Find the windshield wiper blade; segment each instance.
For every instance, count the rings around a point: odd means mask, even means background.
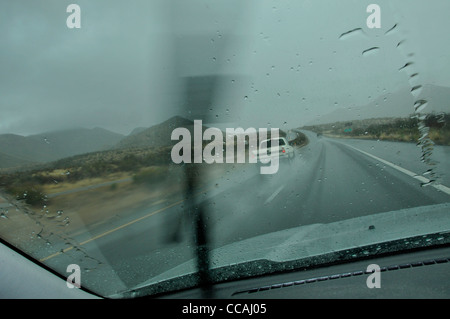
[[[189,209],[188,216],[192,216],[195,230],[196,258],[198,273],[198,286],[202,288],[204,298],[213,298],[212,282],[210,272],[210,259],[208,243],[209,241],[208,232],[208,228],[206,224],[205,211],[204,205],[196,203],[196,198],[194,195],[194,191],[198,183],[198,179],[199,177],[192,165],[195,164],[185,165],[186,181],[186,194],[188,202],[187,208]]]

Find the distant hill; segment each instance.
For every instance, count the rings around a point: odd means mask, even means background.
[[[0,168],[14,167],[22,164],[37,163],[42,163],[56,160],[74,155],[109,149],[125,136],[100,128],[88,129],[81,128],[44,133],[35,135],[25,136],[10,134],[4,134],[0,135]]]
[[[450,145],[450,113],[430,113],[420,120],[416,117],[394,118],[380,118],[344,121],[301,127],[303,129],[315,132],[315,133],[331,137],[370,139],[396,141],[419,143],[422,135],[420,129],[420,124],[424,124],[427,128],[429,138],[437,145]]]
[[[307,124],[307,126],[313,125],[346,121],[379,118],[385,118],[389,117],[394,118],[403,117],[407,117],[414,113],[414,102],[419,99],[424,99],[428,101],[428,104],[422,113],[429,113],[450,112],[450,88],[446,87],[431,85],[424,85],[420,90],[414,91],[420,94],[414,96],[411,92],[411,88],[404,88],[395,92],[382,95],[364,106],[356,106],[351,108],[345,107],[337,109]]]
[[[52,159],[50,146],[43,140],[38,140],[34,138],[30,138],[19,135],[11,134],[2,134],[0,137],[0,152],[5,155],[14,158],[24,161],[33,162],[42,162],[49,161]]]
[[[125,136],[102,128],[98,128],[88,129],[83,128],[40,134],[26,137],[37,142],[42,141],[49,146],[52,152],[56,157],[60,158],[97,151],[106,150],[112,147]]]
[[[156,147],[170,146],[179,142],[176,140],[172,142],[171,137],[172,131],[176,128],[182,127],[186,128],[191,132],[191,136],[193,136],[194,128],[194,122],[179,116],[174,116],[166,121],[143,130],[140,128],[137,129],[137,133],[131,134],[124,138],[116,144],[115,148],[119,149],[124,148]],[[208,127],[203,126],[203,130]],[[136,131],[134,129],[132,133]]]
[[[140,128],[133,130],[132,133],[120,141],[115,147],[117,149],[150,147],[162,147],[174,145],[180,141],[178,140],[171,140],[172,131],[176,128],[187,128],[190,132],[192,139],[194,135],[194,122],[180,116],[174,116],[166,121],[143,130]],[[225,143],[228,137],[224,131],[221,132]],[[280,136],[286,136],[286,132],[280,130]],[[202,128],[202,132],[209,128],[203,125]]]
[[[143,131],[147,129],[147,127],[136,127],[138,128],[134,128],[128,135],[128,136],[135,135],[142,132]]]
[[[0,169],[5,168],[9,168],[18,167],[24,165],[30,164],[33,162],[20,158],[16,157],[6,154],[0,152]]]

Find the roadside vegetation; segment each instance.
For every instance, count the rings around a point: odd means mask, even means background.
[[[304,134],[300,132],[296,132],[297,135],[296,138],[290,141],[289,141],[291,145],[298,147],[304,146],[305,145],[309,142],[305,134]]]
[[[184,186],[185,173],[182,166],[173,164],[171,157],[172,146],[164,147],[148,147],[120,149],[89,153],[66,158],[28,170],[0,173],[0,189],[15,199],[22,201],[29,205],[36,207],[48,206],[53,199],[52,194],[68,193],[72,190],[81,189],[89,190],[94,195],[92,186],[99,185],[111,193],[138,188],[166,188],[168,193],[178,191]],[[217,172],[211,173],[211,165],[203,163],[190,167],[188,178],[195,178],[192,176],[202,176],[196,185],[200,187],[209,181],[205,176],[217,176]],[[301,146],[307,143],[306,135],[298,133],[296,139],[290,142],[294,145]],[[281,131],[280,136],[286,136],[285,132]],[[126,183],[127,187],[122,186]]]
[[[450,145],[450,113],[443,114],[429,114],[422,119],[412,116],[408,118],[388,118],[360,120],[308,126],[303,127],[303,129],[310,130],[318,134],[333,137],[372,139],[405,142],[418,142],[422,134],[422,130],[428,130],[428,136],[436,145]],[[421,129],[421,124],[424,127]]]
[[[136,175],[136,183],[142,182],[141,174],[149,179],[151,174],[159,178],[166,169],[155,169],[159,167],[167,167],[170,159],[170,148],[165,146],[160,148],[145,148],[96,152],[67,158],[27,171],[19,171],[0,174],[0,188],[18,200],[23,200],[28,204],[34,206],[41,206],[49,202],[48,194],[89,185],[130,178]],[[147,167],[153,167],[152,171],[143,169]]]

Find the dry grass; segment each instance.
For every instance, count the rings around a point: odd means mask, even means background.
[[[53,193],[69,190],[79,190],[75,192],[53,197],[43,206],[33,206],[27,205],[22,201],[15,201],[19,210],[9,211],[10,218],[0,220],[0,232],[5,239],[15,243],[27,251],[39,251],[47,246],[47,240],[53,244],[76,235],[82,235],[87,239],[99,234],[107,229],[112,228],[151,212],[161,207],[183,200],[185,193],[184,167],[179,166],[172,166],[164,177],[153,183],[136,183],[131,179],[120,183],[116,183],[86,190],[84,187],[115,180],[130,176],[130,174],[112,174],[102,178],[90,178],[81,180],[75,183],[63,182],[58,185],[45,185],[47,193]],[[197,191],[203,191],[214,184],[221,177],[244,164],[218,164],[214,165],[200,164],[194,167],[201,177]],[[141,169],[145,172],[152,171],[149,167]],[[60,174],[62,171],[53,171],[48,174]],[[12,201],[12,196],[7,200]]]
[[[118,173],[113,173],[102,177],[88,178],[73,182],[66,181],[52,184],[47,184],[43,185],[43,189],[46,194],[53,194],[66,191],[73,190],[79,188],[100,184],[108,182],[117,181],[133,177],[130,173],[126,172],[120,172]]]

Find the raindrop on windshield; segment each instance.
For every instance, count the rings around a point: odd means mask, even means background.
[[[398,23],[395,23],[395,25],[385,32],[385,35],[389,35],[388,34],[393,32],[395,29],[396,31],[396,29],[398,25]]]
[[[413,64],[415,63],[412,62],[407,62],[404,66],[399,69],[399,71],[400,71],[412,65]]]
[[[422,87],[422,85],[417,85],[413,87],[412,86],[411,93],[417,97],[421,91]]]
[[[414,105],[415,111],[415,112],[419,113],[419,112],[423,111],[423,110],[427,105],[428,102],[426,100],[422,99],[417,101],[416,101]]]
[[[372,47],[363,51],[362,52],[362,56],[369,56],[378,52],[381,49],[378,47]]]
[[[357,28],[350,30],[341,34],[339,37],[339,39],[344,40],[348,39],[357,35],[365,35],[364,30],[363,32],[362,28]]]
[[[405,42],[405,40],[401,40],[399,43],[398,41],[397,48]]]

